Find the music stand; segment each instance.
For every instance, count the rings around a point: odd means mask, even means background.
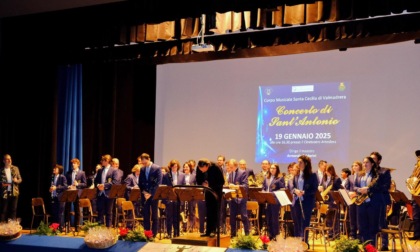
[[[126,184],[113,184],[111,187],[109,194],[109,198],[119,198],[124,197],[125,192],[126,188]]]
[[[82,198],[86,198],[92,201],[92,200],[96,198],[97,193],[97,189],[95,188],[86,188],[82,189],[80,194],[79,197],[79,198],[84,199]]]
[[[205,198],[204,194],[204,190],[202,188],[188,187],[176,187],[178,188],[174,188],[174,191],[180,201],[187,201],[204,200]]]
[[[171,201],[177,201],[177,196],[174,191],[172,186],[160,185],[159,185],[153,197],[153,200],[156,200],[167,199]]]
[[[390,193],[392,197],[395,201],[396,202],[403,202],[405,204],[409,203],[409,200],[403,192],[399,191],[394,191],[396,192],[390,192]],[[415,199],[416,203],[420,205],[420,198],[419,196],[415,196],[413,195],[413,199]],[[414,198],[415,197],[419,197],[419,202]]]
[[[249,188],[248,189],[248,196],[249,196],[248,200],[253,200],[257,198],[258,194],[258,192],[262,190],[262,187],[251,187]]]
[[[256,200],[257,200],[259,204],[266,204],[264,203],[273,204],[277,204],[276,197],[273,192],[257,192],[257,195]]]
[[[136,188],[135,189],[131,189],[130,195],[129,197],[129,201],[131,201],[135,202],[139,200],[140,198],[140,189]]]
[[[66,190],[62,193],[60,198],[59,201],[66,204],[69,203],[74,202],[77,200],[78,194],[78,190],[76,189],[73,190],[69,189],[70,190]],[[65,233],[67,234],[70,227],[70,222],[65,222]]]
[[[234,190],[236,191],[229,192],[225,194],[225,198],[229,200],[229,199],[242,198],[247,199],[247,194],[245,188],[240,186],[236,186],[229,189]]]

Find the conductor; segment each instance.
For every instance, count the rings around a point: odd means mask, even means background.
[[[209,191],[205,191],[205,199],[207,211],[206,226],[206,232],[200,235],[203,237],[205,236],[214,237],[215,235],[217,224],[217,211],[210,211],[216,206],[220,206],[220,200],[222,196],[222,192],[223,188],[224,180],[223,174],[221,170],[215,163],[211,162],[207,159],[203,158],[198,161],[198,168],[196,172],[196,177],[197,185],[201,185],[207,187],[209,187],[216,192],[218,198],[216,199],[213,194]]]

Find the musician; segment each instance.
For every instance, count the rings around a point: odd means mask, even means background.
[[[62,165],[57,164],[53,167],[51,181],[51,185],[49,191],[51,194],[51,201],[52,223],[59,223],[61,227],[64,227],[64,218],[63,214],[64,212],[65,202],[60,202],[61,195],[67,188],[67,180],[63,173],[64,170]]]
[[[380,212],[385,201],[384,196],[384,192],[387,192],[389,188],[389,184],[387,184],[386,177],[384,174],[379,172],[378,167],[372,157],[368,156],[363,159],[363,170],[359,175],[355,181],[355,185],[354,189],[359,195],[360,200],[356,200],[358,203],[357,215],[359,230],[359,234],[362,242],[370,241],[371,244],[376,247],[376,235],[380,228],[381,221],[380,223],[381,214],[377,214]]]
[[[236,237],[237,233],[236,216],[240,215],[244,228],[245,235],[249,235],[249,224],[248,215],[246,207],[247,198],[234,198],[229,201],[230,215],[231,237]],[[241,187],[245,189],[246,195],[248,191],[248,175],[246,171],[238,168],[238,162],[234,159],[230,159],[228,163],[229,168],[231,172],[230,171],[229,178],[229,188],[235,188]]]
[[[318,181],[318,185],[321,185],[322,180],[324,176],[325,171],[328,163],[324,160],[320,160],[318,163],[318,167],[317,172],[316,171]]]
[[[124,180],[124,184],[126,185],[125,195],[124,195],[126,200],[129,200],[130,198],[131,193],[133,189],[139,189],[139,178],[140,172],[142,165],[140,164],[135,164],[132,169],[132,173],[127,176]],[[133,202],[134,207],[136,216],[140,216],[141,214],[140,210],[141,208],[140,199],[137,199],[139,200]]]
[[[318,186],[318,190],[320,191],[323,196],[325,204],[328,204],[328,209],[336,209],[336,216],[335,225],[333,229],[335,236],[339,235],[340,209],[338,204],[334,200],[332,195],[332,191],[338,191],[341,187],[342,183],[340,177],[336,174],[334,166],[331,164],[327,164],[323,177],[321,181],[320,186]],[[327,223],[328,226],[332,226],[332,220],[329,219]],[[331,233],[329,238],[333,238]]]
[[[317,190],[318,184],[317,174],[312,172],[312,166],[310,157],[305,155],[301,155],[298,159],[299,170],[298,174],[294,176],[293,181],[292,191],[294,195],[292,206],[293,215],[295,216],[295,236],[304,237],[304,229],[309,226],[313,208],[314,208],[315,204],[315,194]],[[306,237],[305,241],[308,245],[308,237]]]
[[[216,165],[205,158],[199,160],[198,164],[198,168],[196,171],[196,176],[197,184],[210,188],[216,193],[217,197],[216,199],[210,191],[206,190],[205,195],[205,205],[207,210],[206,227],[206,232],[201,234],[201,236],[205,236],[214,237],[217,227],[218,221],[217,210],[220,205],[223,189],[224,180],[222,171]],[[200,219],[203,219],[204,216],[200,213]]]
[[[420,207],[415,200],[412,200],[413,223],[414,227],[414,232],[413,236],[408,239],[410,240],[419,240],[420,238]],[[418,177],[420,166],[420,150],[417,150],[416,149],[415,154],[417,158],[417,162],[413,171],[413,174],[410,176],[414,176]],[[417,196],[419,195],[414,195]]]
[[[382,155],[378,152],[377,151],[373,151],[370,155],[378,166],[378,170],[380,174],[384,177],[383,184],[383,186],[387,187],[387,189],[384,193],[384,201],[381,205],[380,216],[380,227],[384,229],[388,229],[387,212],[387,208],[391,206],[392,202],[390,196],[389,191],[391,184],[391,178],[390,169],[386,168],[382,168],[380,165],[382,160]],[[383,232],[381,237],[382,237],[381,241],[382,241],[381,251],[388,251],[388,234],[384,232]]]
[[[190,201],[182,203],[181,210],[185,214],[184,218],[188,218],[188,221],[183,223],[183,228],[184,232],[189,231],[187,232],[192,232],[195,226],[195,219],[196,203],[195,199]],[[189,162],[185,162],[183,166],[183,170],[185,175],[185,185],[196,185],[196,178],[195,174],[191,174],[194,169]]]
[[[356,193],[354,188],[355,182],[360,172],[362,172],[363,167],[362,166],[362,162],[361,162],[357,160],[352,163],[351,169],[352,173],[349,177],[349,180],[351,184],[349,191],[348,189],[349,197],[353,200],[357,195],[357,193]],[[361,240],[361,239],[358,235],[358,231],[357,210],[358,208],[356,204],[351,204],[349,207],[349,214],[350,228],[350,232],[349,236],[352,238]]]
[[[160,167],[152,162],[149,154],[143,153],[137,158],[143,166],[140,172],[139,184],[141,192],[141,199],[144,221],[144,226],[145,230],[152,230],[153,236],[156,237],[158,230],[158,200],[154,200],[153,198],[159,185],[162,183],[162,171]]]
[[[266,177],[270,171],[270,167],[271,165],[270,161],[266,160],[263,160],[261,163],[261,172],[257,173],[255,177],[256,181],[258,187],[262,187],[264,181]],[[266,216],[265,210],[266,212],[265,204],[259,204],[259,214],[258,218],[259,226],[263,228],[264,224],[263,216]]]
[[[68,189],[75,190],[81,190],[87,187],[87,180],[86,175],[84,171],[80,170],[80,161],[78,158],[74,158],[70,160],[72,166],[72,170],[67,172],[65,176],[68,184]],[[80,216],[79,201],[79,197],[77,196],[74,202],[65,202],[65,219],[66,223],[70,223],[70,214],[72,206],[75,214],[74,221],[74,227],[77,232],[80,224]]]
[[[109,197],[109,195],[112,185],[117,182],[117,172],[111,166],[111,155],[107,154],[101,156],[101,162],[102,168],[99,170],[94,182],[94,183],[97,188],[97,195],[96,199],[98,214],[98,224],[104,224],[108,227],[111,227],[112,223],[112,219],[114,206],[114,199]],[[104,221],[104,215],[105,217],[105,224]]]
[[[270,171],[264,181],[262,190],[266,192],[272,192],[280,190],[285,188],[284,178],[280,172],[280,168],[278,164],[271,164]],[[269,236],[270,240],[274,240],[279,233],[279,222],[280,208],[281,206],[276,197],[276,204],[268,204],[267,206],[266,217],[268,226]]]
[[[291,192],[293,192],[293,181],[295,176],[300,174],[299,164],[295,162],[291,162],[288,167],[289,172],[290,176],[287,181],[287,183],[285,182],[286,189],[287,189]],[[291,218],[293,221],[293,223],[288,223],[287,225],[287,229],[291,234],[292,232],[292,236],[299,236],[299,234],[295,233],[296,229],[294,223],[297,223],[298,219],[298,218],[294,211],[293,212],[293,207],[289,206],[289,211],[284,214],[283,219],[287,219],[290,214],[289,220]]]
[[[404,202],[402,201],[397,202],[391,197],[391,203],[392,201],[391,207],[387,208],[387,223],[395,226],[399,224],[399,220],[401,211],[401,207],[404,206]],[[393,179],[391,182],[391,186],[389,190],[389,192],[399,192],[399,190],[397,190],[395,181]]]
[[[1,222],[5,222],[9,219],[16,219],[16,215],[19,195],[19,186],[22,182],[22,178],[18,167],[12,164],[12,160],[11,155],[5,154],[3,157],[4,168],[3,166],[0,170],[0,177],[2,182],[0,202],[1,215],[0,220]]]
[[[167,231],[169,239],[173,238],[172,237],[172,228],[173,230],[173,237],[178,237],[180,234],[180,202],[176,200],[165,199],[161,201],[166,205],[166,221]],[[170,172],[164,175],[162,179],[162,184],[172,187],[178,185],[185,185],[185,174],[180,172],[179,173],[180,165],[179,160],[171,160],[168,165]]]
[[[247,167],[247,164],[245,160],[243,159],[242,158],[239,162],[239,169],[246,171],[248,178],[248,186],[257,186],[254,171],[253,173],[253,169]]]

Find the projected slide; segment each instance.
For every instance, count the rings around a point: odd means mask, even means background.
[[[337,160],[348,160],[350,117],[350,82],[338,82],[336,83],[323,83],[294,85],[260,86],[259,91],[256,142],[256,154],[255,161],[258,163],[265,159],[274,162],[286,164],[297,160],[300,155],[304,154],[310,156],[314,162],[324,159],[331,163]]]

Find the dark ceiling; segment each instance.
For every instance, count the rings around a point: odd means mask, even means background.
[[[420,1],[414,0],[326,0],[320,1],[302,0],[266,1],[246,0],[201,1],[198,5],[196,1],[187,0],[182,2],[157,0],[151,1],[130,0],[99,5],[42,13],[1,18],[1,47],[6,58],[28,55],[28,51],[35,56],[42,56],[62,62],[68,62],[88,60],[129,60],[138,59],[157,64],[173,62],[200,61],[244,57],[270,56],[338,49],[344,50],[353,47],[366,46],[420,39]],[[206,43],[214,45],[216,52],[194,53],[191,48],[197,41],[201,15],[205,13],[207,17],[219,18],[219,14],[229,11],[241,14],[250,13],[250,27],[242,24],[241,29],[230,32],[208,34],[204,37]],[[171,26],[168,30],[169,37],[160,37],[161,27],[167,24]],[[206,33],[211,33],[211,22],[207,22]]]

